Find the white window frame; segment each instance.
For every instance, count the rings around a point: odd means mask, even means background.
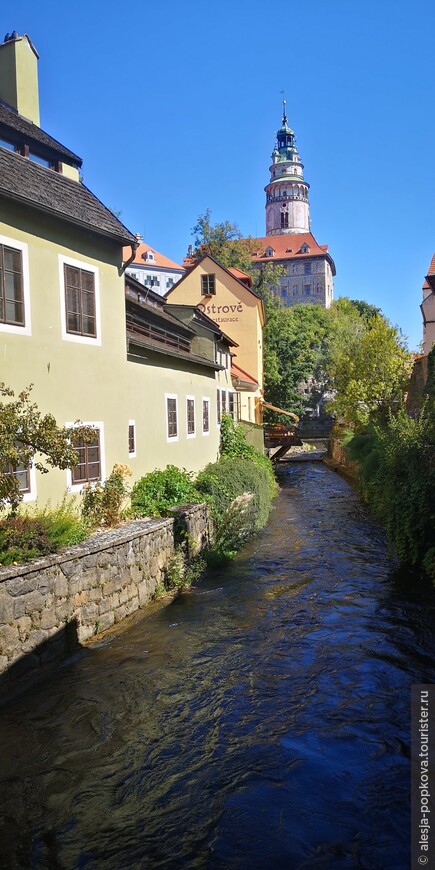
[[[59,273],[60,305],[61,321],[61,332],[62,340],[83,344],[98,346],[102,345],[101,328],[100,295],[99,276],[99,268],[87,262],[77,260],[60,254],[58,255]],[[65,296],[65,286],[64,267],[65,265],[77,268],[94,274],[95,308],[96,337],[76,335],[67,331]]]
[[[25,492],[21,491],[21,503],[35,501],[37,497],[36,482],[36,476],[34,464],[30,462],[29,469],[29,491]]]
[[[227,403],[228,405],[227,399],[227,395],[228,391],[224,389],[221,389],[221,420],[222,418],[222,414],[227,414],[228,412]],[[225,406],[224,408],[224,404],[225,402]]]
[[[201,418],[201,427],[203,436],[209,436],[210,432],[211,410],[211,401],[210,397],[204,397],[203,395],[202,400],[201,409],[202,413]],[[204,430],[204,415],[203,411],[205,401],[208,405],[208,431]]]
[[[136,425],[135,420],[129,420],[128,423],[128,429],[131,425],[132,426],[134,430],[134,451],[130,453],[129,444],[128,447],[128,452],[129,458],[135,458],[137,454],[137,448],[136,429]]]
[[[31,329],[30,289],[28,250],[28,244],[11,238],[0,235],[0,244],[20,250],[22,257],[23,296],[25,324],[23,326],[19,325],[0,323],[0,332],[18,335],[25,335],[29,336],[32,334]]]
[[[195,397],[191,395],[186,395],[186,437],[189,439],[195,438],[197,429],[196,422],[196,404]],[[194,432],[189,434],[188,430],[188,419],[187,404],[188,400],[193,401],[194,413]]]
[[[167,443],[179,442],[179,437],[180,425],[179,418],[178,399],[178,395],[170,393],[165,393],[165,408],[166,430],[166,439]],[[177,436],[169,436],[168,404],[167,399],[175,399],[176,403]]]
[[[64,426],[77,429],[78,425],[92,427],[99,430],[100,460],[100,472],[101,470],[100,480],[103,481],[106,479],[105,464],[105,451],[104,428],[104,421],[86,421],[79,424],[75,422],[66,422]],[[72,473],[71,469],[66,469],[67,485],[67,491],[71,493],[78,493],[82,492],[84,486],[89,485],[86,483],[81,483],[73,484],[72,479]]]

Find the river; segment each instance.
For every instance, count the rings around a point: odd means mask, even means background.
[[[411,683],[435,683],[434,595],[431,589],[408,592],[393,575],[384,537],[346,481],[320,463],[303,463],[279,469],[281,491],[267,528],[226,569],[212,575],[174,601],[158,603],[124,633],[99,642],[59,669],[51,681],[0,709],[2,868],[133,870],[137,868],[242,868],[246,870],[293,870],[297,868],[371,868],[405,870],[409,867],[409,732]]]

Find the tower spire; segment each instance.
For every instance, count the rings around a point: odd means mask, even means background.
[[[275,235],[289,233],[302,233],[310,231],[309,205],[308,197],[309,185],[305,180],[303,174],[303,165],[300,160],[293,130],[289,127],[286,112],[286,101],[283,97],[282,104],[283,114],[281,127],[277,133],[277,141],[272,154],[272,164],[270,168],[270,182],[265,186],[266,198],[266,235]]]
[[[284,99],[282,100],[283,108],[283,113],[282,122],[283,126],[287,124],[288,121],[286,113],[286,100]]]

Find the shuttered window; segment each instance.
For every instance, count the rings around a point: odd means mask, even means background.
[[[81,440],[74,444],[78,457],[78,463],[72,471],[72,480],[73,484],[78,484],[100,480],[101,475],[100,438],[100,434],[96,430],[94,439],[89,444]]]
[[[66,329],[68,333],[90,337],[96,337],[95,282],[95,273],[65,264],[64,267],[65,289]]]
[[[215,282],[215,274],[206,274],[201,276],[201,291],[202,295],[215,295],[216,291]]]
[[[21,326],[25,325],[23,282],[22,252],[6,245],[0,245],[0,322],[10,325]]]
[[[221,390],[217,389],[217,423],[220,424],[221,422],[221,396],[220,391]]]

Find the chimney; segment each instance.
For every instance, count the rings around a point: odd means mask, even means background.
[[[39,56],[28,35],[19,36],[15,30],[11,34],[6,34],[3,43],[0,43],[0,99],[12,106],[18,113],[39,126],[40,125],[39,106],[38,77],[37,63]]]

